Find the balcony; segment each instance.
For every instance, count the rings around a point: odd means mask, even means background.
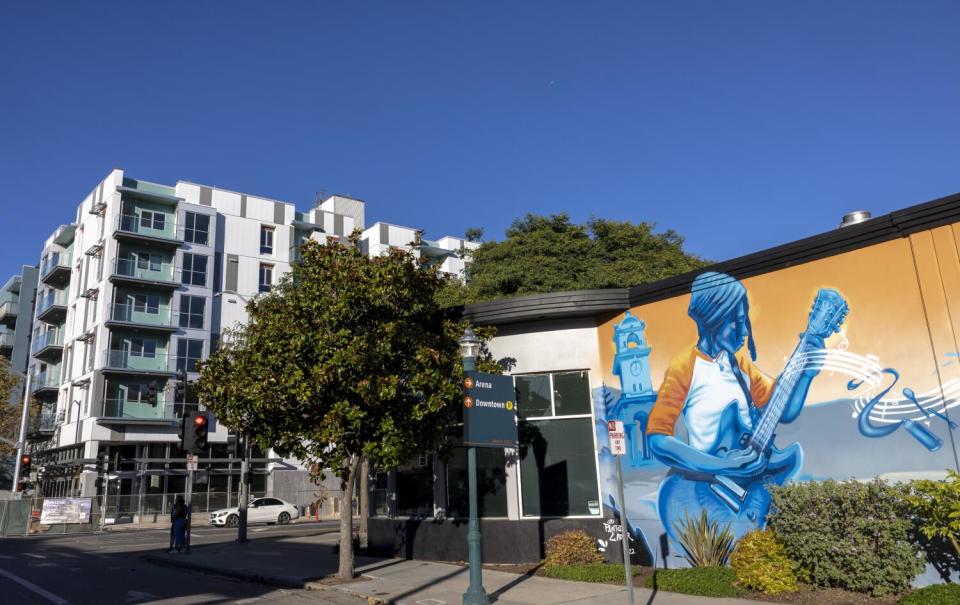
[[[35,396],[39,397],[50,396],[56,396],[58,391],[60,382],[59,377],[59,370],[48,370],[36,373],[32,376],[31,385],[31,389]]]
[[[56,426],[56,415],[54,406],[44,405],[37,416],[30,419],[28,426],[27,436],[33,438],[50,436],[55,432]]]
[[[179,287],[178,277],[171,263],[161,263],[157,265],[151,265],[142,259],[117,258],[110,279],[112,283],[155,286],[175,289]]]
[[[0,354],[9,356],[13,348],[14,348],[16,339],[14,330],[0,329]]]
[[[59,324],[63,323],[66,317],[67,309],[67,297],[66,293],[53,290],[50,290],[43,294],[39,294],[37,300],[37,319],[44,322],[54,324]]]
[[[51,330],[39,336],[32,344],[31,351],[34,357],[48,361],[56,361],[62,355],[63,347],[63,343],[62,332],[58,330]]]
[[[69,282],[71,271],[71,254],[67,252],[56,252],[47,258],[42,265],[40,278],[43,283],[59,288],[64,287]]]
[[[108,398],[104,400],[103,417],[108,419],[141,420],[175,420],[173,404],[165,404],[162,400],[155,404],[144,402],[129,401],[125,399]]]
[[[12,328],[16,325],[19,303],[18,297],[12,296],[0,301],[0,323]]]
[[[131,243],[173,248],[180,246],[182,242],[182,232],[178,232],[176,223],[172,220],[172,216],[159,213],[155,216],[164,216],[162,222],[149,217],[132,215],[121,215],[118,219],[117,229],[113,233],[115,239]]]
[[[156,352],[153,357],[131,354],[129,350],[104,350],[103,365],[103,373],[154,375],[166,376],[175,374],[175,359],[169,357],[164,353]]]
[[[174,321],[171,308],[155,307],[152,313],[149,306],[124,303],[114,303],[109,305],[107,319],[105,323],[108,327],[171,333],[176,331],[177,327]]]

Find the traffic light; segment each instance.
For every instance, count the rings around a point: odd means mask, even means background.
[[[20,470],[21,476],[24,480],[29,477],[31,471],[31,467],[32,457],[28,454],[24,454],[21,458],[21,468]]]
[[[185,370],[181,369],[177,373],[175,384],[175,401],[180,402],[185,402],[187,381],[187,374]]]
[[[189,412],[184,417],[182,428],[183,437],[181,446],[184,451],[196,454],[204,453],[207,449],[209,428],[209,418],[207,412]]]
[[[158,391],[157,386],[155,382],[149,384],[148,388],[148,392],[147,401],[150,405],[157,405],[157,397]]]
[[[96,459],[95,466],[95,472],[99,475],[107,471],[108,461],[108,455],[105,453],[98,455]]]

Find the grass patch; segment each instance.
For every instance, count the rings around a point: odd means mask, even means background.
[[[898,605],[954,605],[960,602],[960,585],[954,584],[943,584],[939,585],[934,585],[922,588],[907,594],[898,601]]]
[[[563,565],[544,567],[543,574],[550,578],[587,582],[625,584],[625,573],[623,564],[599,563],[581,565]],[[642,568],[634,566],[630,569],[634,575],[638,575]]]
[[[720,567],[695,567],[682,569],[659,569],[647,579],[646,583],[649,588],[666,591],[699,596],[722,597],[735,597],[742,596],[748,592],[735,586],[736,576],[732,569]]]

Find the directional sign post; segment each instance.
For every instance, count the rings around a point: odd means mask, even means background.
[[[475,447],[512,448],[518,446],[517,429],[517,412],[515,398],[515,389],[512,377],[469,371],[465,373],[464,384],[463,412],[464,424],[464,445]]]
[[[621,465],[621,457],[626,454],[626,441],[623,422],[612,420],[608,422],[608,434],[611,452],[615,456],[621,530],[620,534],[621,540],[627,591],[627,604],[633,605],[634,601],[632,575],[630,561],[629,535]]]

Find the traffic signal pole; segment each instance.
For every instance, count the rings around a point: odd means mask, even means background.
[[[25,450],[25,445],[30,403],[32,374],[28,371],[26,378],[26,382],[24,394],[19,436],[16,446],[17,447],[13,480],[13,485],[15,497],[19,499],[22,496],[17,488],[20,480],[21,460]]]
[[[247,531],[249,488],[248,478],[249,464],[249,451],[245,436],[238,445],[242,453],[238,511],[238,532],[237,543],[243,543],[247,542]]]

